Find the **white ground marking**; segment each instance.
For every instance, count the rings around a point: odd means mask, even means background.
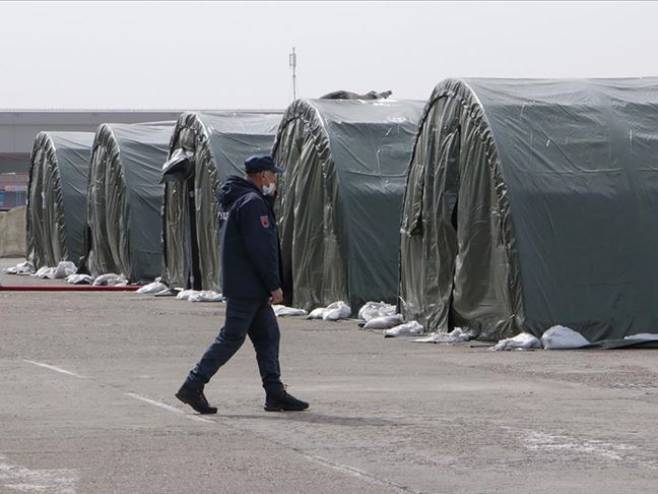
[[[23,361],[34,365],[52,370],[57,372],[75,377],[82,379],[86,379],[86,377],[64,369],[54,366],[47,364],[29,360],[23,358]]]
[[[301,450],[296,449],[297,453],[308,460],[360,479],[369,483],[395,488],[401,491],[416,494],[421,494],[416,491],[391,481],[380,479],[366,472],[345,464],[337,463],[322,457],[308,454]],[[218,423],[217,421],[194,415],[191,415],[173,406],[133,393],[124,393],[128,396],[132,398],[162,409],[185,417],[191,420],[206,423]],[[56,494],[74,494],[75,490],[57,490],[55,491],[45,490],[41,487],[37,486],[33,488],[28,484],[12,484],[12,486],[5,486],[25,492],[31,492],[31,489],[36,489],[40,492],[52,492]],[[25,362],[65,374],[84,379],[85,377],[61,368],[42,363],[24,359]],[[234,429],[253,433],[253,431],[246,430],[232,426]],[[0,463],[0,481],[2,478],[2,463]]]
[[[620,461],[624,460],[629,451],[637,449],[631,445],[606,442],[599,440],[581,439],[564,435],[551,434],[532,430],[515,429],[508,427],[502,428],[520,437],[521,441],[527,449],[537,451],[547,451],[570,452],[595,456],[609,460]]]
[[[391,481],[380,479],[366,472],[351,466],[331,461],[325,458],[307,453],[300,449],[292,448],[299,454],[306,459],[313,462],[360,479],[369,483],[398,489],[398,491],[415,494],[422,494],[418,492]],[[220,421],[189,414],[173,406],[133,393],[124,393],[128,396],[170,412],[181,415],[189,419],[201,422],[215,424],[220,423]],[[241,432],[254,433],[254,431],[238,427],[221,420],[222,424],[226,425],[230,428]],[[276,444],[281,445],[281,444],[269,438],[255,434],[260,437]]]
[[[414,494],[422,494],[422,493],[388,480],[378,478],[364,471],[351,466],[335,462],[322,457],[305,453],[301,450],[296,450],[301,456],[308,460],[333,469],[340,472],[357,478],[368,483],[387,487],[388,488],[394,488],[402,492]]]
[[[201,422],[208,423],[215,423],[215,421],[198,416],[194,415],[190,415],[179,409],[161,402],[156,401],[133,393],[126,393],[126,395],[138,400],[171,412],[182,415],[189,419]]]
[[[6,457],[0,454],[0,487],[4,493],[6,488],[15,491],[29,493],[35,492],[49,494],[75,494],[79,478],[78,471],[69,469],[34,470],[18,465],[8,463]]]

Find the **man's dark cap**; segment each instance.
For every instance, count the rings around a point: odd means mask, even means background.
[[[283,169],[277,166],[273,158],[269,155],[255,155],[250,157],[245,160],[245,169],[246,173],[257,173],[263,171],[271,171],[275,173],[279,174],[283,173]]]

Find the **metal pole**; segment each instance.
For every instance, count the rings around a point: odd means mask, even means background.
[[[293,97],[293,101],[297,99],[296,96],[296,74],[297,58],[295,50],[293,46],[292,51],[289,55],[289,65],[292,70],[292,79]]]

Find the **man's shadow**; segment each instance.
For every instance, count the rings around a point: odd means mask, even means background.
[[[242,419],[253,420],[285,420],[313,424],[334,425],[348,427],[382,427],[399,426],[404,425],[402,422],[386,419],[374,417],[348,417],[332,415],[327,415],[306,411],[302,412],[270,413],[257,415],[221,414],[222,418]]]

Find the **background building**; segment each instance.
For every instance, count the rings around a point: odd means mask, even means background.
[[[0,110],[0,210],[24,205],[27,200],[27,188],[30,154],[35,136],[41,131],[87,131],[94,132],[101,123],[131,123],[167,120],[176,120],[181,112],[177,110],[147,110],[141,111],[119,110]]]

